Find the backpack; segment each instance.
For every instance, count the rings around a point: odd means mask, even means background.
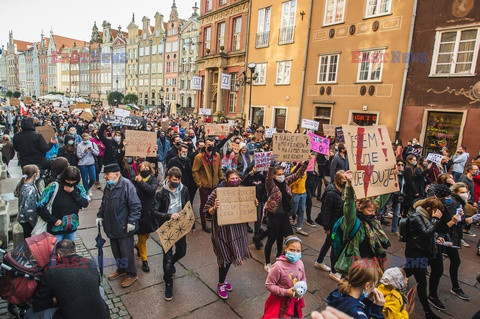
[[[331,235],[333,252],[334,252],[336,256],[340,256],[340,255],[344,248],[354,237],[357,233],[360,228],[360,220],[356,216],[356,221],[354,226],[350,232],[347,239],[345,241],[342,237],[341,223],[342,223],[344,217],[343,216],[337,220],[334,225],[332,229]]]
[[[399,227],[400,241],[403,242],[408,242],[410,235],[409,229],[410,227],[410,218],[408,215],[407,217],[401,218],[399,222]]]

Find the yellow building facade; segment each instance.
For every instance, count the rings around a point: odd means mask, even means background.
[[[312,22],[309,40],[307,67],[302,105],[301,117],[316,120],[323,124],[331,124],[338,126],[345,124],[371,125],[380,124],[386,125],[392,139],[396,130],[399,108],[402,103],[402,94],[408,63],[422,63],[416,58],[421,52],[410,53],[409,45],[411,36],[412,22],[415,0],[326,0],[324,1],[314,1]],[[322,124],[319,131],[322,135]]]
[[[244,105],[247,122],[270,127],[276,127],[277,131],[282,130],[295,131],[299,119],[304,69],[306,57],[308,25],[311,13],[311,0],[302,0],[278,1],[270,0],[268,1],[251,1],[247,64],[251,66],[255,63],[255,71],[250,98],[250,89],[247,87]],[[251,77],[251,71],[247,69],[247,76]]]

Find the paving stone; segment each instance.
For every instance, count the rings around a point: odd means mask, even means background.
[[[177,317],[183,319],[210,319],[214,318],[237,319],[241,318],[224,302],[219,300],[211,304],[206,305],[186,315]]]

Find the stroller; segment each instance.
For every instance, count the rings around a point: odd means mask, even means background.
[[[26,239],[13,250],[7,253],[0,249],[0,254],[4,256],[3,261],[0,265],[0,297],[8,302],[8,311],[15,317],[22,318],[29,305],[28,304],[34,294],[40,280],[50,263],[50,259],[54,250],[57,237],[45,232],[40,234]]]

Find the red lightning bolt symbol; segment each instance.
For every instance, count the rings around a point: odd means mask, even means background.
[[[365,132],[365,128],[359,127],[357,130],[357,151],[356,155],[357,171],[363,170],[365,172],[363,178],[363,183],[365,195],[365,197],[367,197],[368,189],[371,176],[374,169],[374,165],[366,164],[368,165],[362,165],[363,145],[363,139]]]

